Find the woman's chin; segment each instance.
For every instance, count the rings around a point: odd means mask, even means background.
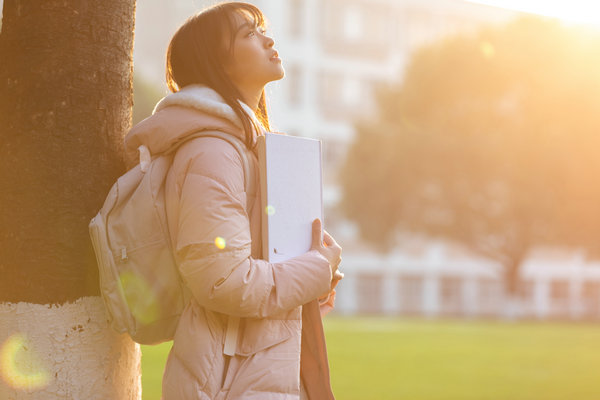
[[[283,64],[279,64],[279,72],[278,77],[274,80],[279,80],[285,77],[285,70],[282,65]]]
[[[284,78],[285,76],[285,70],[282,69],[280,74],[276,80],[280,80]]]
[[[285,76],[285,71],[282,66],[278,71],[273,73],[269,78],[268,82],[266,83],[276,81],[283,79]]]

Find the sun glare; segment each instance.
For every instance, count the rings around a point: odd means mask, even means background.
[[[275,210],[274,206],[270,205],[267,205],[265,209],[265,213],[269,216],[273,216],[275,214]]]
[[[226,245],[226,243],[225,239],[219,236],[220,237],[216,237],[214,242],[216,247],[221,250],[225,249]]]
[[[14,334],[5,341],[0,350],[0,374],[5,382],[10,386],[16,389],[27,390],[38,390],[48,385],[51,381],[49,373],[42,367],[31,345],[23,334]]]
[[[160,311],[158,300],[156,295],[153,290],[152,286],[139,275],[130,271],[123,271],[120,275],[120,279],[124,294],[128,304],[134,317],[144,324],[150,323],[156,319]]]
[[[465,0],[469,2],[482,4],[534,14],[560,19],[566,22],[589,25],[593,25],[597,28],[600,28],[600,2],[587,0],[572,0],[568,1],[546,0]]]

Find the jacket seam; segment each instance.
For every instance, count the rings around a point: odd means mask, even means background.
[[[192,169],[193,165],[201,159],[202,155],[195,153],[192,154],[187,163],[185,172],[184,172],[182,185],[184,185],[189,175],[194,175],[204,177],[215,182],[224,188],[228,188],[224,180],[217,175],[208,174],[199,172],[194,172]],[[228,193],[241,193],[245,192],[243,172],[244,168],[240,155],[231,144],[227,143],[227,154],[233,154],[235,157],[235,167],[242,171],[242,177],[241,190],[231,191],[233,190],[227,190]],[[190,140],[182,145],[178,150],[180,150],[185,146],[189,145],[196,140],[209,139],[213,137],[199,137]],[[224,140],[216,139],[222,142]]]

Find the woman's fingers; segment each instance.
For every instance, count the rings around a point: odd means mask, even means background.
[[[325,230],[323,236],[324,236],[323,240],[325,247],[332,248],[333,248],[341,254],[341,248],[332,236],[326,231]]]
[[[340,260],[341,262],[341,257],[340,257],[342,249],[328,232],[324,231],[324,240],[323,240],[325,247],[329,249],[333,254],[337,256],[336,258],[339,258],[339,262],[338,260],[335,261],[339,264]]]
[[[313,221],[312,228],[312,241],[311,248],[314,249],[319,249],[321,246],[321,223],[320,219],[316,219]]]
[[[325,230],[323,233],[323,242],[328,246],[334,245],[335,241],[331,235]]]
[[[327,232],[323,230],[323,239],[321,239],[322,224],[320,219],[314,219],[312,227],[312,242],[311,249],[318,250],[329,262],[332,274],[332,280],[339,280],[343,278],[343,273],[338,271],[338,267],[341,261],[341,252],[342,250],[333,237]]]

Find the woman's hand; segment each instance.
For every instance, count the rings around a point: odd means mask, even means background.
[[[325,230],[323,236],[323,241],[321,241],[321,233],[322,225],[320,219],[314,219],[312,227],[312,241],[311,250],[316,250],[327,259],[330,265],[332,275],[331,290],[337,285],[338,281],[342,279],[344,275],[338,269],[341,260],[341,248],[329,233],[328,234]]]

